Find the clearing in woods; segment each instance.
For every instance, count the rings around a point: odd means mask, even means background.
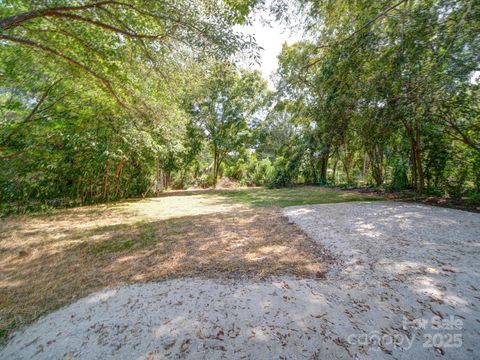
[[[282,206],[379,199],[367,195],[330,191],[316,186],[275,190],[251,189],[216,191],[185,191],[168,193],[163,197],[121,202],[114,205],[89,206],[56,211],[52,214],[16,216],[0,219],[0,273],[0,328],[3,336],[46,313],[103,288],[111,286],[194,276],[209,277],[236,277],[245,276],[255,278],[286,274],[313,278],[321,276],[329,268],[322,249],[315,245],[295,226],[288,223],[279,210]]]

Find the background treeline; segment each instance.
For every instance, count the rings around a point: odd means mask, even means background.
[[[167,1],[38,1],[4,0],[0,12],[0,201],[4,210],[22,211],[42,204],[63,205],[105,201],[157,194],[165,188],[210,187],[224,177],[241,185],[286,186],[299,183],[363,185],[463,197],[478,201],[480,192],[480,91],[478,83],[480,44],[480,10],[479,1],[430,0],[414,1],[361,1],[317,0],[266,4],[256,1],[209,0]],[[258,72],[245,70],[247,62],[259,59],[254,40],[234,31],[259,9],[267,10],[289,26],[303,25],[306,40],[283,48],[275,80],[276,90],[270,90]],[[302,14],[301,19],[287,14]]]
[[[289,141],[276,144],[277,156],[283,156],[283,167],[276,169],[278,185],[299,181],[315,183],[370,184],[397,190],[407,189],[457,197],[467,196],[476,201],[480,200],[480,90],[479,86],[480,64],[480,1],[433,0],[413,1],[333,1],[314,1],[302,4],[308,13],[306,27],[309,40],[284,47],[280,59],[281,67],[277,75],[278,102],[277,109],[282,114],[273,125],[290,129]]]
[[[245,92],[264,91],[265,83],[256,72],[242,74],[231,64],[243,53],[248,54],[246,61],[255,61],[256,49],[254,40],[234,32],[234,26],[245,23],[251,4],[233,0],[118,1],[4,0],[0,8],[0,200],[1,206],[19,211],[42,204],[61,205],[96,202],[150,195],[168,186],[182,187],[190,185],[195,177],[196,185],[213,184],[211,174],[207,179],[214,147],[217,158],[217,172],[229,147],[224,132],[231,132],[236,144],[244,139],[245,118],[256,112],[255,104],[245,99]],[[213,118],[202,117],[220,110],[216,104],[208,102],[210,95],[223,102],[229,96],[227,120],[216,129],[210,129]],[[225,84],[225,94],[218,86],[219,82]]]

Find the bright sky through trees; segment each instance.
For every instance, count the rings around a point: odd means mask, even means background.
[[[261,64],[254,67],[260,69],[264,78],[268,80],[269,87],[273,89],[273,84],[271,80],[271,75],[278,69],[278,56],[281,52],[282,46],[285,42],[290,45],[302,38],[301,34],[285,27],[285,26],[275,21],[270,21],[268,24],[261,20],[259,16],[257,16],[251,25],[243,26],[240,28],[243,33],[254,36],[258,45],[262,48],[260,51],[260,58]]]

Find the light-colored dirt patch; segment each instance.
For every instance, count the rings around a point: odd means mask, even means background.
[[[335,346],[336,336],[329,332],[326,336],[331,337],[327,342],[323,333],[328,323],[322,321],[326,314],[335,310],[326,301],[325,296],[315,290],[316,284],[314,280],[297,280],[288,278],[259,283],[243,280],[232,282],[221,282],[213,280],[185,279],[131,286],[97,293],[70,306],[43,318],[25,331],[13,338],[0,355],[4,360],[23,358],[48,359],[69,357],[73,359],[233,359],[276,359],[325,358],[324,354],[343,356],[347,354],[346,350]],[[346,315],[339,314],[346,322]]]
[[[185,277],[246,277],[259,279],[267,276],[284,274],[311,277],[322,276],[328,267],[321,250],[294,225],[289,225],[279,210],[260,208],[254,209],[234,204],[214,195],[184,194],[122,203],[112,207],[96,206],[65,210],[49,216],[21,216],[0,220],[0,329],[12,329],[29,322],[41,315],[100,289],[110,286]]]
[[[338,263],[327,276],[332,286],[331,290],[344,305],[343,313],[347,314],[350,326],[354,327],[356,336],[365,335],[373,343],[366,346],[348,346],[353,352],[363,354],[368,357],[378,349],[384,357],[416,359],[438,356],[449,359],[475,359],[480,353],[480,258],[480,214],[457,210],[437,208],[422,205],[392,202],[319,205],[287,208],[283,212],[316,241],[336,255]],[[375,343],[378,337],[388,339],[414,337],[410,350]],[[343,333],[341,338],[346,339],[347,333]],[[340,291],[334,289],[335,284]]]

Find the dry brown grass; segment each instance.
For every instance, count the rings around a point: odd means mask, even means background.
[[[251,208],[230,203],[215,195],[192,194],[188,196],[176,195],[140,201],[127,202],[110,207],[102,206],[87,207],[61,211],[51,216],[21,216],[0,220],[0,329],[10,330],[27,323],[45,313],[102,288],[115,285],[193,276],[214,277],[228,277],[247,276],[257,278],[283,274],[311,277],[321,277],[327,269],[328,261],[319,247],[315,245],[294,225],[289,224],[276,208]]]

